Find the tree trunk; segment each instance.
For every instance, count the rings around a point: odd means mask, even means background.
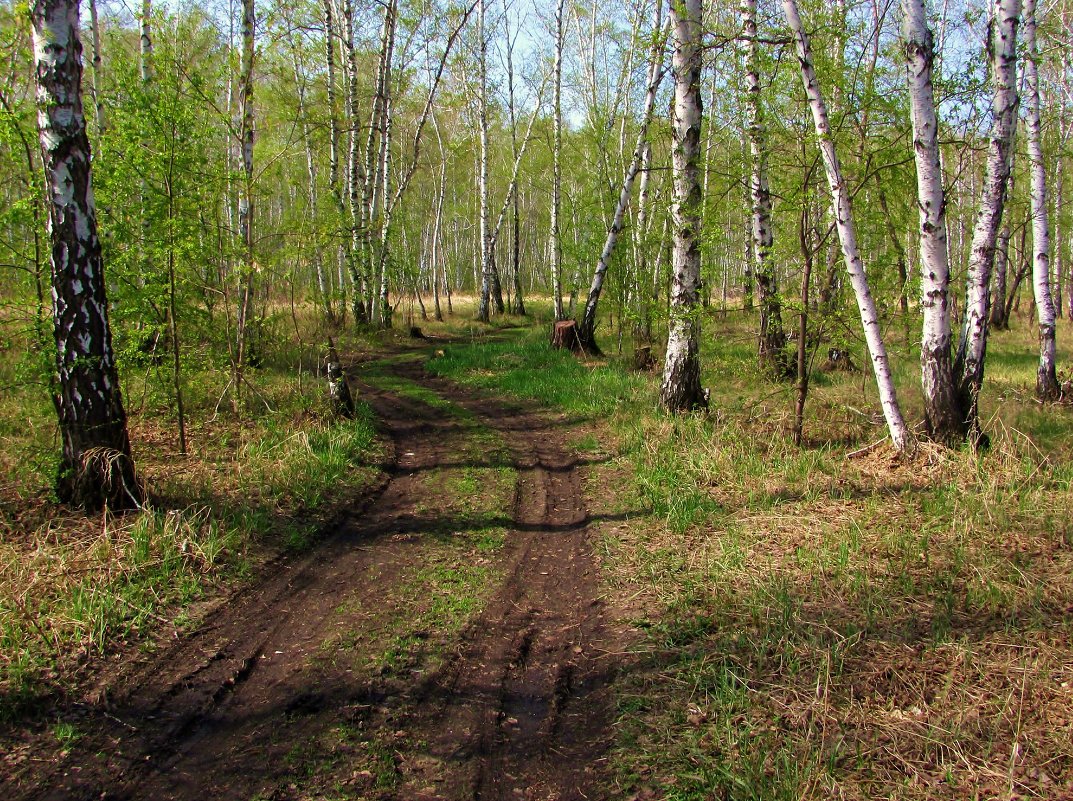
[[[634,182],[643,161],[648,127],[654,108],[656,95],[663,77],[662,2],[656,2],[653,23],[653,44],[651,49],[648,73],[648,83],[640,127],[631,160],[623,181],[615,211],[594,274],[583,315],[578,332],[579,340],[585,350],[595,353],[600,353],[595,338],[598,305],[605,275],[622,229]]]
[[[106,127],[106,119],[103,106],[102,94],[103,72],[100,37],[100,30],[96,2],[95,0],[89,0],[90,17],[91,21],[92,71],[92,92],[95,111],[95,119],[98,137],[104,134]]]
[[[232,388],[233,409],[236,414],[240,413],[244,366],[247,357],[248,339],[248,321],[253,293],[253,279],[255,267],[253,224],[254,208],[253,185],[254,164],[253,65],[255,50],[255,0],[243,0],[242,37],[243,42],[240,91],[241,109],[240,137],[243,183],[239,203],[239,228],[243,249],[243,262],[239,283],[239,304],[236,322],[236,343],[233,361]]]
[[[517,184],[515,181],[511,186],[512,224],[511,253],[511,281],[513,282],[514,296],[511,312],[524,316],[525,310],[519,273],[520,269],[520,204]],[[511,35],[508,15],[504,15],[506,60],[508,87],[508,104],[512,157],[517,161],[519,153],[517,137],[517,121],[514,86],[514,76],[513,55],[515,40]]]
[[[708,398],[700,383],[698,298],[701,276],[699,241],[700,212],[702,199],[698,168],[701,120],[700,76],[701,58],[701,0],[678,0],[671,3],[674,50],[673,63],[675,82],[672,122],[672,165],[675,196],[672,211],[674,226],[673,277],[670,299],[671,305],[667,349],[659,401],[668,412],[677,413],[708,407]]]
[[[895,448],[901,452],[913,450],[913,439],[900,410],[879,323],[878,316],[859,251],[849,190],[842,172],[833,141],[825,103],[814,71],[809,41],[798,11],[796,0],[783,0],[783,9],[793,33],[803,82],[811,110],[835,211],[835,221],[845,264],[853,286],[873,366],[884,414]]]
[[[329,190],[334,201],[339,227],[344,226],[347,214],[346,204],[340,180],[340,163],[339,122],[337,111],[335,64],[335,27],[333,9],[335,0],[323,0],[323,15],[325,31],[325,54],[329,133]],[[347,256],[345,247],[340,243],[336,248],[340,274],[338,290],[340,294],[341,308],[340,320],[345,317],[346,307],[346,294],[342,271]],[[334,308],[329,300],[329,308]]]
[[[921,285],[923,324],[921,351],[921,373],[926,425],[930,436],[951,445],[964,440],[966,432],[957,399],[952,370],[949,301],[949,266],[946,203],[940,159],[932,77],[934,54],[933,34],[927,23],[925,0],[903,0],[903,24],[917,175],[917,195],[920,225]]]
[[[350,419],[355,418],[355,407],[352,394],[350,389],[332,338],[328,337],[328,353],[326,367],[329,397],[329,409],[335,417]]]
[[[1016,79],[1016,43],[1021,4],[1020,0],[994,0],[994,14],[989,45],[993,87],[992,110],[994,116],[987,158],[986,176],[979,210],[972,237],[965,306],[954,369],[962,415],[970,439],[974,445],[986,444],[980,428],[978,402],[983,379],[989,316],[991,272],[994,264],[996,242],[1006,200],[1018,103]]]
[[[1056,313],[1051,287],[1049,211],[1040,119],[1040,100],[1036,30],[1037,0],[1026,0],[1024,30],[1027,58],[1024,69],[1028,94],[1026,114],[1027,141],[1031,175],[1031,196],[1033,231],[1033,284],[1038,323],[1040,358],[1037,371],[1036,394],[1042,400],[1055,400],[1061,395],[1056,375]]]
[[[1011,235],[1009,220],[1010,214],[1005,214],[1003,224],[996,245],[994,276],[994,297],[992,301],[990,315],[990,327],[995,330],[1009,330],[1006,302],[1009,267],[1009,246]]]
[[[435,319],[442,322],[444,318],[441,309],[439,289],[439,263],[443,260],[442,249],[442,228],[443,208],[446,191],[446,182],[447,158],[437,120],[433,114],[432,120],[439,146],[441,165],[435,209],[435,217],[432,235],[430,264],[431,272],[431,281],[434,297],[434,307]]]
[[[554,313],[556,321],[564,319],[562,280],[562,253],[560,223],[561,213],[561,165],[562,131],[561,91],[564,42],[564,24],[563,19],[565,0],[558,0],[555,15],[556,34],[554,71],[553,174],[551,220],[551,252],[554,305]]]
[[[481,271],[481,286],[477,320],[487,323],[490,318],[490,303],[492,288],[491,264],[493,256],[490,240],[488,169],[488,122],[487,71],[486,7],[485,0],[478,0],[478,33],[479,73],[478,81],[479,147],[479,229],[480,243],[479,247]]]
[[[123,509],[139,505],[145,496],[135,474],[111,339],[100,243],[97,232],[91,177],[91,157],[81,98],[82,53],[77,0],[36,0],[31,7],[40,140],[49,204],[48,228],[52,246],[53,319],[57,351],[57,378],[55,400],[63,451],[55,490],[62,501],[90,510],[102,508]]]
[[[747,43],[746,72],[746,105],[747,131],[751,155],[751,175],[750,180],[752,261],[754,268],[760,313],[758,353],[761,366],[779,378],[790,375],[790,366],[785,349],[786,339],[781,316],[781,306],[778,294],[776,275],[772,259],[773,233],[771,216],[772,204],[767,174],[767,149],[766,134],[761,105],[760,54],[757,39],[756,0],[742,0],[743,37]]]

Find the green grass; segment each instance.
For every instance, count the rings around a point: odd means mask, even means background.
[[[992,339],[982,407],[994,447],[982,456],[928,446],[915,463],[898,463],[882,448],[849,459],[847,453],[884,437],[872,376],[865,373],[817,375],[806,411],[806,449],[790,442],[791,386],[766,382],[755,365],[750,317],[707,320],[703,383],[712,388],[713,413],[670,420],[655,410],[656,377],[629,374],[616,359],[589,364],[548,348],[540,331],[508,341],[451,347],[429,367],[457,381],[543,403],[597,425],[598,443],[591,432],[578,438],[578,450],[616,454],[590,480],[597,508],[632,510],[628,521],[598,530],[611,597],[630,600],[624,611],[638,632],[619,683],[614,796],[652,792],[665,799],[934,798],[997,797],[1010,791],[1043,796],[1073,780],[1073,724],[1066,712],[1073,680],[1073,523],[1073,414],[1065,407],[1042,407],[1033,400],[1034,346],[1030,331],[1002,333]],[[909,419],[921,417],[916,348],[892,329],[895,378]],[[1058,340],[1067,344],[1073,331],[1063,323]],[[617,499],[606,498],[608,485],[619,487]],[[854,360],[867,365],[858,343]]]
[[[444,356],[428,360],[427,367],[431,372],[475,386],[534,401],[573,413],[588,416],[605,415],[614,412],[622,403],[636,403],[646,386],[643,380],[614,367],[601,364],[590,366],[577,360],[568,352],[554,350],[547,346],[545,331],[531,328],[519,337],[470,345],[451,345],[444,347]]]
[[[268,367],[257,377],[260,408],[242,421],[210,413],[219,396],[196,374],[191,376],[190,456],[179,455],[168,415],[153,406],[167,401],[166,394],[128,379],[126,387],[136,461],[155,502],[152,509],[119,518],[73,516],[47,503],[55,454],[46,440],[55,426],[54,416],[32,403],[35,394],[27,387],[0,402],[0,441],[9,447],[2,459],[15,461],[0,499],[0,579],[0,718],[10,718],[33,711],[42,695],[74,679],[89,661],[123,642],[144,641],[160,630],[191,622],[184,609],[222,582],[243,578],[269,548],[307,548],[336,506],[378,479],[382,457],[370,408],[359,402],[356,420],[335,423],[323,417],[324,389],[305,375],[299,391],[294,374]],[[19,414],[33,422],[18,428]]]

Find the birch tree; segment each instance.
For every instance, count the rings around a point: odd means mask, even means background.
[[[903,0],[903,28],[917,176],[917,195],[921,264],[921,299],[923,318],[921,353],[921,374],[926,426],[932,437],[950,444],[963,440],[965,432],[955,390],[951,352],[948,235],[946,217],[946,202],[938,141],[938,128],[932,79],[934,56],[934,38],[927,21],[925,0]]]
[[[988,47],[991,66],[993,120],[987,154],[986,173],[979,209],[973,232],[968,268],[967,288],[960,338],[954,366],[959,402],[969,439],[975,446],[987,441],[980,430],[978,401],[983,379],[989,316],[991,274],[995,257],[996,242],[1006,200],[1012,155],[1012,145],[1019,101],[1016,80],[1016,44],[1022,0],[994,0]]]
[[[662,0],[655,3],[652,33],[653,40],[650,52],[647,87],[639,131],[634,149],[619,195],[618,200],[594,274],[583,315],[578,330],[578,340],[583,348],[594,353],[599,353],[595,338],[598,305],[605,276],[622,230],[634,183],[643,161],[649,124],[652,116],[655,100],[663,74],[664,42],[662,32]]]
[[[1024,70],[1027,93],[1026,130],[1031,176],[1031,196],[1033,239],[1033,285],[1037,314],[1040,358],[1037,371],[1036,394],[1041,400],[1055,400],[1061,393],[1056,374],[1056,315],[1054,298],[1051,291],[1050,256],[1050,233],[1047,180],[1042,143],[1040,112],[1040,96],[1036,31],[1037,0],[1025,0],[1024,15],[1024,32],[1026,59]]]
[[[95,119],[98,138],[105,132],[106,122],[103,106],[102,91],[102,78],[103,66],[100,37],[100,28],[96,0],[88,0],[90,16],[92,80],[91,89],[95,112]]]
[[[562,76],[564,41],[564,16],[565,0],[558,0],[555,15],[555,56],[554,65],[553,163],[551,218],[551,244],[550,248],[555,317],[556,321],[564,319],[562,283],[562,249],[560,225],[561,217],[561,161],[562,139]],[[661,4],[662,0],[655,0]]]
[[[750,184],[752,257],[758,295],[760,318],[758,351],[760,363],[777,376],[788,375],[790,367],[785,349],[786,339],[782,323],[776,276],[772,258],[773,239],[772,216],[772,204],[767,171],[768,160],[766,134],[761,105],[760,53],[757,39],[756,0],[743,0],[741,7],[743,34],[746,44],[746,128],[750,146],[751,160]]]
[[[846,268],[854,290],[879,392],[882,408],[894,446],[900,452],[912,451],[913,439],[899,406],[874,300],[871,294],[859,248],[850,194],[833,141],[826,105],[815,73],[809,39],[800,16],[796,0],[783,0],[783,9],[794,39],[803,85],[807,96],[831,194],[836,227]]]
[[[486,0],[478,0],[478,105],[479,127],[479,223],[481,279],[480,295],[477,319],[483,322],[489,322],[492,281],[491,273],[493,253],[490,244],[489,218],[488,131],[487,56],[486,21]]]
[[[672,63],[675,82],[672,121],[672,164],[674,196],[671,212],[674,228],[673,271],[670,299],[670,317],[666,356],[661,386],[660,402],[668,412],[679,413],[707,406],[708,400],[700,382],[699,341],[699,294],[701,275],[699,236],[702,197],[698,166],[701,120],[700,76],[701,66],[701,0],[670,0],[673,49]]]
[[[48,230],[52,245],[51,269],[57,377],[53,398],[59,421],[62,451],[56,489],[61,500],[86,509],[124,509],[141,504],[143,493],[135,474],[112,342],[91,178],[91,157],[81,97],[82,59],[77,0],[36,0],[31,7],[39,136],[48,198]]]
[[[243,251],[243,264],[240,271],[238,309],[233,360],[232,389],[233,409],[237,415],[240,410],[244,367],[247,356],[249,326],[255,266],[253,220],[254,210],[253,181],[254,177],[254,138],[253,85],[255,46],[255,0],[243,0],[241,29],[242,43],[242,55],[240,89],[240,112],[241,118],[239,135],[243,181],[239,201],[239,230]]]

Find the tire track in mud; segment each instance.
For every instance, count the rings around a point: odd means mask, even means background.
[[[423,536],[451,522],[437,518],[436,501],[421,484],[422,473],[454,462],[467,429],[459,420],[423,402],[363,384],[360,394],[375,410],[395,452],[390,478],[373,498],[342,516],[333,535],[302,560],[281,560],[270,574],[217,609],[209,621],[126,678],[126,692],[84,712],[84,738],[60,765],[22,798],[190,799],[300,796],[303,749],[335,724],[357,721],[365,731],[395,738],[395,781],[353,797],[413,799],[593,799],[609,737],[610,707],[606,696],[611,667],[598,655],[615,650],[598,593],[598,568],[589,541],[580,471],[553,422],[536,411],[515,409],[427,376],[420,365],[405,362],[388,365],[388,372],[423,386],[464,409],[504,438],[517,476],[513,513],[500,564],[504,576],[437,671],[405,680],[356,680],[349,669],[317,660],[318,649],[343,625],[375,627],[399,600],[401,575],[422,558]],[[337,611],[350,601],[356,608],[341,618]]]
[[[546,801],[593,798],[608,744],[611,708],[608,688],[614,666],[600,656],[614,650],[604,604],[599,598],[599,569],[589,541],[581,471],[552,422],[542,415],[467,396],[448,383],[428,378],[412,367],[408,375],[469,410],[506,438],[518,475],[507,577],[468,632],[460,657],[432,682],[422,708],[415,711],[409,726],[427,746],[417,769],[408,774],[400,798],[539,799]]]

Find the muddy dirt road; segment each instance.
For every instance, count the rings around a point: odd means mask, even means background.
[[[323,543],[300,559],[285,560],[205,619],[200,627],[145,661],[99,701],[76,711],[79,738],[67,756],[9,796],[28,799],[230,799],[347,798],[380,799],[587,799],[604,797],[603,770],[610,721],[609,684],[614,668],[614,629],[599,596],[598,568],[590,544],[580,468],[550,417],[485,399],[426,375],[419,361],[383,361],[379,378],[357,381],[359,393],[375,410],[393,450],[388,477],[380,492],[347,512]],[[482,505],[498,475],[505,487],[504,503]],[[456,486],[472,492],[472,502],[451,495]]]

